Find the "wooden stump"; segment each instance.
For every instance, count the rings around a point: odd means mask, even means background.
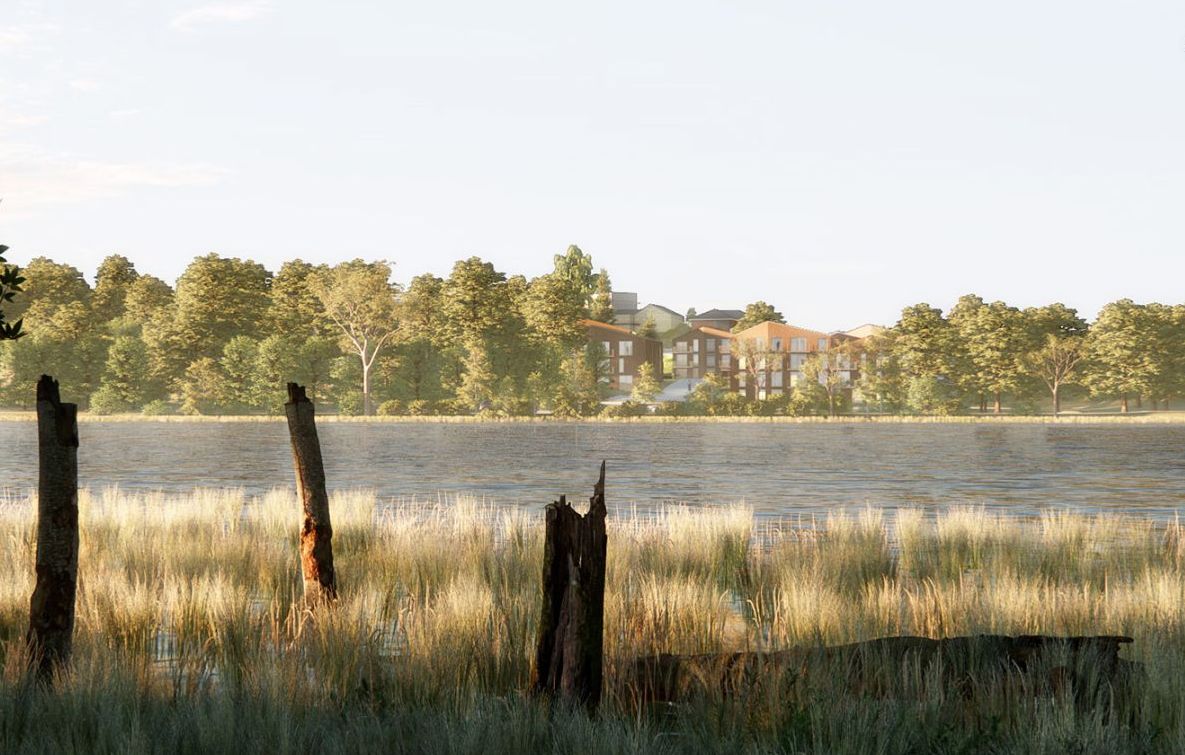
[[[30,624],[27,636],[37,677],[51,682],[54,669],[69,662],[75,616],[79,543],[78,521],[77,460],[78,437],[76,404],[61,403],[58,382],[43,374],[37,385],[37,401],[39,469],[36,565],[36,581],[30,604]]]
[[[323,463],[315,422],[314,405],[307,397],[304,387],[293,383],[287,383],[289,399],[285,406],[292,448],[298,491],[302,503],[303,521],[300,533],[300,552],[305,598],[311,604],[332,602],[337,596],[332,547],[332,530]]]
[[[603,625],[607,538],[604,490],[605,466],[603,461],[587,515],[578,515],[563,497],[546,508],[542,606],[531,686],[532,695],[556,698],[594,713],[600,701],[603,679]]]

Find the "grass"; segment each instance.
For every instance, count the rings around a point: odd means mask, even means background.
[[[201,751],[391,752],[1179,752],[1185,749],[1185,531],[1179,526],[1117,516],[1090,518],[1055,512],[1027,522],[971,508],[944,512],[866,510],[836,514],[811,526],[757,520],[745,506],[611,514],[606,617],[606,693],[600,716],[549,708],[525,699],[538,610],[542,516],[461,499],[442,505],[381,501],[366,492],[337,493],[332,501],[341,600],[333,611],[302,612],[295,536],[299,506],[291,490],[251,498],[236,490],[197,490],[181,497],[102,490],[81,494],[82,546],[74,662],[51,691],[26,682],[24,642],[34,547],[34,502],[21,499],[0,504],[0,751],[173,752]],[[972,703],[959,691],[919,682],[934,669],[898,669],[900,689],[917,693],[875,697],[849,694],[838,684],[804,683],[789,672],[728,697],[712,692],[675,706],[641,705],[626,673],[632,658],[658,652],[690,653],[840,643],[888,635],[947,636],[978,633],[1127,634],[1137,640],[1124,654],[1147,665],[1147,682],[1113,706],[1078,706],[1071,695],[1019,694],[986,688]]]

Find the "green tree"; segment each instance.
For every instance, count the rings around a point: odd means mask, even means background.
[[[249,336],[240,335],[231,338],[224,347],[219,363],[224,380],[215,393],[223,410],[232,413],[242,413],[259,408],[262,402],[259,368],[259,342]]]
[[[386,262],[365,262],[359,258],[335,266],[312,281],[313,290],[319,298],[327,316],[339,331],[345,347],[357,356],[360,373],[362,408],[363,414],[372,415],[374,410],[371,394],[371,371],[378,356],[393,338],[398,328],[396,301],[398,288],[391,280],[391,266]]]
[[[602,267],[596,277],[596,281],[590,304],[588,317],[593,320],[611,324],[614,320],[614,313],[612,301],[612,291],[610,278],[608,272]]]
[[[648,361],[642,363],[638,368],[631,395],[632,400],[644,403],[652,402],[662,390],[662,385],[656,376],[653,364]]]
[[[644,338],[654,339],[658,339],[658,334],[655,319],[649,315],[636,332],[637,335]]]
[[[335,332],[321,301],[315,292],[312,281],[327,274],[329,268],[325,265],[313,265],[298,259],[283,263],[272,281],[270,303],[267,315],[267,326],[269,333],[295,336],[302,339],[310,337],[331,335]]]
[[[785,323],[785,317],[770,304],[759,300],[746,306],[742,317],[733,327],[732,332],[740,332],[755,325],[767,322]]]
[[[221,394],[226,384],[226,376],[217,360],[210,357],[200,357],[188,365],[182,378],[179,382],[182,401],[181,410],[184,414],[208,415],[218,413],[222,408]]]
[[[99,387],[91,399],[91,410],[100,413],[118,413],[138,410],[151,398],[153,393],[149,371],[147,347],[138,336],[119,336],[114,338],[108,350],[106,364]]]
[[[493,401],[497,379],[491,367],[487,348],[482,341],[475,339],[465,347],[466,356],[463,363],[464,371],[457,397],[474,413],[479,413],[489,409]]]
[[[998,415],[1002,412],[1002,394],[1018,389],[1023,373],[1022,359],[1029,346],[1024,318],[1019,310],[998,301],[975,307],[956,320],[954,311],[951,318],[958,334],[962,351],[966,354],[971,376],[970,382],[983,393],[993,397],[993,412]]]
[[[160,279],[150,275],[140,275],[128,286],[123,302],[124,318],[143,327],[161,313],[169,310],[174,305],[174,293],[171,287]]]
[[[1129,396],[1147,393],[1158,377],[1159,365],[1152,348],[1155,338],[1146,307],[1139,305],[1127,298],[1105,305],[1091,329],[1087,342],[1088,368],[1085,374],[1085,383],[1093,395],[1120,399],[1122,412],[1129,412]]]
[[[1075,310],[1059,302],[1045,306],[1028,308],[1022,311],[1026,326],[1028,346],[1021,359],[1021,364],[1026,374],[1040,381],[1050,393],[1055,416],[1060,413],[1062,389],[1074,381],[1086,355],[1086,339],[1088,332],[1088,324]]]
[[[233,337],[241,335],[257,337],[263,334],[265,318],[269,305],[270,274],[263,266],[252,261],[221,257],[215,253],[195,258],[177,281],[175,323],[177,344],[182,347],[189,361],[199,357],[220,358],[224,347]]]
[[[129,290],[139,276],[132,262],[122,255],[110,255],[101,262],[96,274],[92,305],[95,317],[101,322],[105,323],[124,317],[126,300]]]
[[[877,411],[894,413],[902,411],[906,405],[906,382],[896,352],[896,331],[891,328],[863,339],[861,346],[861,367],[858,386],[866,408],[875,406]]]
[[[15,322],[8,322],[3,308],[11,304],[14,300],[15,294],[20,293],[25,279],[21,274],[20,266],[7,264],[3,255],[7,252],[8,247],[0,244],[0,341],[15,340],[22,336],[22,323],[19,319]]]

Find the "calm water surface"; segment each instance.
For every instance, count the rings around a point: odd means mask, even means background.
[[[870,505],[879,507],[978,505],[1028,516],[1049,507],[1136,513],[1170,519],[1185,507],[1185,425],[998,425],[864,424],[842,425],[744,424],[397,424],[323,423],[319,429],[331,488],[371,488],[384,497],[434,498],[471,493],[505,505],[539,507],[561,494],[588,496],[600,459],[607,459],[609,504],[647,508],[674,501],[703,505],[743,501],[766,515],[818,515],[835,508]],[[182,491],[196,487],[241,487],[252,493],[294,484],[285,423],[128,423],[88,423],[81,426],[80,483],[95,489],[117,484],[124,489]],[[34,423],[0,422],[0,440],[5,450],[4,472],[11,487],[23,492],[36,483],[36,429]]]

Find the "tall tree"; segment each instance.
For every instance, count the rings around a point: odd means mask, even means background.
[[[332,324],[326,316],[323,305],[313,289],[311,281],[320,276],[324,276],[328,269],[327,265],[313,265],[298,259],[283,263],[272,281],[270,305],[267,314],[267,325],[270,333],[296,336],[300,338],[329,335],[334,332]]]
[[[638,368],[631,395],[632,400],[646,403],[654,401],[662,389],[661,381],[656,377],[653,364],[648,361],[641,364]]]
[[[759,300],[746,306],[742,317],[733,327],[732,332],[740,332],[752,326],[767,322],[786,323],[784,316],[768,303]]]
[[[973,383],[993,398],[993,413],[1002,413],[1002,395],[1017,388],[1023,373],[1021,361],[1029,345],[1023,317],[1018,309],[998,301],[978,307],[956,326],[971,369]]]
[[[108,351],[106,363],[100,385],[91,399],[91,411],[106,413],[130,412],[140,409],[152,394],[147,349],[143,341],[138,336],[117,336],[112,342]]]
[[[313,279],[312,286],[325,311],[326,315],[339,331],[345,346],[357,356],[361,375],[362,411],[368,416],[374,413],[371,391],[371,371],[377,357],[390,342],[398,329],[396,306],[397,287],[391,280],[391,267],[386,261],[366,262],[360,258],[337,265]]]
[[[901,369],[907,404],[914,412],[947,414],[958,409],[960,403],[957,384],[952,377],[951,353],[957,353],[957,335],[940,310],[925,303],[904,308],[900,319],[894,327],[893,347],[895,360]]]
[[[1089,365],[1085,377],[1085,383],[1093,395],[1119,399],[1123,413],[1129,412],[1129,396],[1147,393],[1157,379],[1159,371],[1157,356],[1150,347],[1155,340],[1147,308],[1127,298],[1103,306],[1092,328],[1087,343]]]
[[[123,316],[125,311],[125,303],[130,288],[139,276],[132,262],[124,256],[116,254],[108,256],[101,262],[96,275],[92,306],[96,317],[101,322],[106,323]]]
[[[167,283],[151,275],[140,275],[128,286],[123,302],[123,314],[126,319],[143,327],[157,314],[170,308],[174,302],[174,294],[172,289]]]
[[[263,334],[266,314],[269,305],[270,273],[261,265],[252,261],[210,254],[194,259],[178,280],[176,291],[176,324],[179,339],[187,345],[190,359],[205,356],[219,358],[226,343],[238,335],[257,337]]]
[[[1026,308],[1023,312],[1028,345],[1021,359],[1022,366],[1026,373],[1040,380],[1049,392],[1051,397],[1055,416],[1060,414],[1062,388],[1074,381],[1086,355],[1086,338],[1088,331],[1088,324],[1075,310],[1060,303],[1054,303],[1046,306]]]
[[[614,315],[612,300],[612,288],[609,273],[602,267],[596,277],[596,282],[590,304],[588,317],[593,320],[606,323],[613,323]]]

